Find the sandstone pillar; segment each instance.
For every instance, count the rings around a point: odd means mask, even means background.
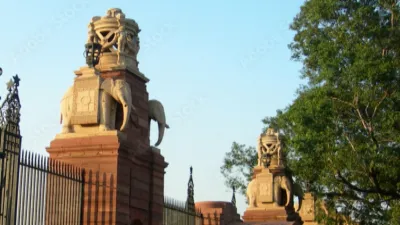
[[[75,72],[76,76],[74,85],[71,89],[73,94],[66,94],[63,99],[62,115],[69,121],[63,123],[63,133],[58,134],[47,149],[51,158],[77,166],[85,169],[85,185],[83,214],[84,224],[125,224],[161,225],[163,220],[164,180],[164,171],[167,165],[159,149],[150,146],[149,139],[149,101],[146,86],[148,80],[137,68],[138,63],[136,57],[139,47],[138,34],[140,30],[134,20],[126,18],[120,9],[109,9],[105,17],[93,17],[90,27],[89,41],[98,40],[102,45],[102,53],[99,63],[95,69],[84,67]],[[108,90],[103,85],[107,79],[112,87]],[[126,129],[120,130],[125,120],[127,124]],[[131,115],[124,110],[132,108]]]
[[[258,157],[258,164],[254,169],[253,178],[247,188],[247,193],[249,201],[249,206],[245,212],[244,211],[243,219],[245,223],[252,222],[263,222],[274,221],[283,223],[290,220],[290,224],[301,224],[301,220],[299,216],[295,211],[293,205],[293,186],[291,178],[285,172],[285,158],[281,148],[282,146],[279,137],[279,133],[275,133],[273,129],[268,129],[266,133],[260,135],[257,145]]]

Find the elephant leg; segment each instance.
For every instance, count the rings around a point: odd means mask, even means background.
[[[99,130],[102,131],[107,131],[111,129],[110,127],[111,115],[111,100],[112,102],[111,96],[103,92],[101,94],[101,116]]]
[[[288,206],[290,204],[291,200],[291,192],[292,191],[288,190],[288,188],[284,189],[286,190],[286,195],[287,201],[285,205],[286,206]]]
[[[132,103],[132,96],[131,90],[128,84],[124,82],[120,88],[114,90],[119,90],[115,94],[117,97],[117,102],[118,100],[121,104],[123,108],[123,113],[124,115],[123,122],[120,129],[121,131],[125,131],[127,128],[132,115],[136,110]]]
[[[276,206],[279,206],[281,201],[281,189],[280,191],[281,187],[281,181],[280,177],[275,177],[274,182],[274,201]]]
[[[252,207],[256,207],[257,206],[256,203],[255,193],[253,193],[252,196],[251,200],[252,204]]]
[[[286,177],[282,177],[282,187],[283,185],[286,192],[286,195],[287,201],[285,205],[286,206],[288,206],[291,202],[293,193],[292,192],[292,186],[290,180]]]

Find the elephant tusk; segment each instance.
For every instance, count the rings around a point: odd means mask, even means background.
[[[121,126],[120,131],[125,131],[127,127],[128,123],[128,120],[131,112],[129,111],[131,111],[129,107],[128,108],[127,104],[124,104],[123,110],[124,118],[123,124]]]

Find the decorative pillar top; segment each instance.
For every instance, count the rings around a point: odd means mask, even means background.
[[[137,57],[140,47],[139,35],[140,30],[138,24],[132,19],[127,18],[120,8],[112,8],[107,11],[104,17],[96,16],[92,18],[88,26],[88,36],[87,43],[98,43],[102,46],[100,60],[96,68],[101,71],[109,71],[115,69],[127,69],[139,75],[138,62]]]
[[[258,166],[264,166],[265,168],[278,167],[284,167],[283,162],[283,156],[281,151],[282,149],[281,141],[278,132],[275,132],[275,130],[271,128],[268,128],[265,133],[261,134],[258,139],[257,151],[258,153]]]
[[[194,212],[195,210],[194,193],[194,184],[192,176],[193,170],[192,165],[190,168],[190,175],[188,183],[188,188],[187,192],[188,192],[186,204],[187,209]]]
[[[234,207],[236,207],[236,203],[235,190],[235,186],[232,186],[232,190],[233,192],[231,202]]]

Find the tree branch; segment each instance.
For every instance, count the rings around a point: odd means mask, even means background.
[[[388,92],[386,90],[384,93],[384,96],[383,96],[375,107],[372,115],[371,118],[372,119],[375,115],[378,108],[381,104],[387,97],[388,96]]]
[[[348,102],[347,102],[336,97],[331,97],[332,100],[335,100],[346,105],[350,106],[351,108],[355,108],[355,107],[352,103]]]
[[[345,178],[341,175],[340,171],[337,171],[337,175],[341,182],[348,186],[349,188],[359,192],[374,194],[380,194],[388,196],[390,196],[396,199],[400,199],[400,194],[399,194],[396,192],[387,191],[383,190],[378,190],[377,188],[373,189],[363,189],[356,186],[352,184]]]

